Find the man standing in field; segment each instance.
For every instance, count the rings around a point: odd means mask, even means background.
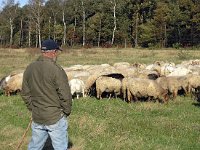
[[[23,76],[22,90],[21,95],[28,109],[31,111],[33,120],[32,125],[32,137],[30,142],[28,146],[28,150],[40,150],[43,148],[46,141],[49,135],[52,141],[52,144],[55,150],[67,150],[68,144],[68,134],[67,130],[68,124],[66,117],[70,115],[71,111],[72,102],[72,98],[69,85],[67,76],[62,67],[57,64],[56,61],[59,49],[61,50],[57,44],[57,43],[52,40],[46,40],[42,42],[41,52],[42,50],[42,55],[35,61],[30,64],[26,69]]]

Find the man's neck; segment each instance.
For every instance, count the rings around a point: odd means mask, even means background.
[[[53,52],[45,52],[41,54],[45,57],[51,58],[54,58],[55,56]]]

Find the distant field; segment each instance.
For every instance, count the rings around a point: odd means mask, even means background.
[[[178,96],[175,100],[171,101],[167,104],[163,104],[151,102],[140,102],[128,104],[119,99],[109,99],[98,100],[94,97],[88,98],[82,98],[79,100],[74,100],[72,113],[69,119],[69,132],[70,140],[74,146],[69,150],[198,150],[200,146],[200,104],[193,100],[190,96],[186,97],[182,97]],[[179,63],[185,60],[196,59],[200,59],[200,50],[174,50],[170,49],[162,50],[121,49],[68,49],[63,52],[58,59],[58,63],[66,67],[71,65],[80,64],[101,64],[105,63],[112,64],[116,62],[143,63],[147,64],[152,63],[155,61],[163,61]],[[26,108],[20,96],[20,95],[8,97],[1,95],[0,98],[0,150],[15,150],[29,122],[29,118],[30,114]],[[12,72],[16,72],[25,69],[25,67],[39,56],[39,50],[30,50],[22,49],[16,50],[0,49],[0,78]],[[28,142],[31,136],[31,131],[30,129],[22,146],[22,150],[26,150]]]
[[[89,64],[100,64],[105,63],[112,64],[116,62],[124,62],[134,63],[138,62],[147,64],[152,63],[155,61],[164,61],[178,63],[182,62],[183,60],[196,59],[200,59],[200,50],[181,50],[165,49],[159,50],[137,49],[124,49],[116,48],[110,49],[112,48],[106,49],[95,48],[91,49],[67,49],[62,53],[58,59],[58,63],[66,67],[71,65],[82,64],[82,65]],[[28,64],[37,58],[40,53],[39,49],[0,49],[0,78],[5,75],[9,74],[10,72],[24,69]]]

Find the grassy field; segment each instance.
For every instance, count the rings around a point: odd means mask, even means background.
[[[69,150],[155,150],[198,150],[200,146],[200,104],[195,101],[190,97],[179,97],[174,100],[170,100],[169,104],[164,104],[149,102],[140,102],[128,104],[119,99],[109,99],[98,100],[94,97],[81,99],[73,101],[73,111],[69,118],[69,132],[70,140],[74,146]],[[173,50],[169,49],[163,50],[151,50],[129,49],[82,49],[74,50],[67,50],[61,54],[58,60],[58,63],[65,67],[76,64],[98,64],[107,63],[111,64],[124,61],[131,63],[139,62],[148,64],[158,60],[163,61],[179,63],[185,60],[200,58],[200,51],[196,50]],[[16,150],[16,146],[20,141],[23,134],[30,120],[30,115],[19,95],[8,97],[1,95],[0,98],[0,150]],[[37,50],[24,50],[26,49],[16,50],[0,49],[0,78],[10,73],[25,69],[27,65],[38,57],[39,53]],[[22,150],[26,149],[31,136],[31,131],[29,130],[28,134],[25,138],[24,142],[22,146]]]

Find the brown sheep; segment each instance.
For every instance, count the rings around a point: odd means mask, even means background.
[[[163,76],[161,78],[160,76],[157,80],[156,78],[156,82],[160,84],[162,88],[166,89],[167,90],[171,93],[172,93],[172,98],[176,98],[176,97],[178,94],[178,90],[179,90],[183,89],[186,94],[188,93],[188,89],[187,91],[188,86],[188,82],[186,76],[171,76],[167,77]]]
[[[11,76],[11,77],[8,81],[7,83],[6,81],[6,84],[4,88],[5,94],[7,96],[9,96],[13,93],[17,93],[15,92],[21,91],[22,87],[23,73],[18,73],[20,74],[17,74],[13,76]]]
[[[196,89],[200,88],[200,75],[196,75],[190,74],[191,75],[187,75],[188,85],[189,83],[188,88],[188,92],[191,93],[192,93],[192,89]]]
[[[148,97],[148,101],[151,98],[161,100],[162,102],[166,102],[168,101],[168,97],[167,94],[168,94],[167,90],[163,89],[158,83],[153,80],[148,79],[134,78],[128,78],[127,86],[128,100],[130,103],[133,96],[134,97],[136,101],[138,97]]]

